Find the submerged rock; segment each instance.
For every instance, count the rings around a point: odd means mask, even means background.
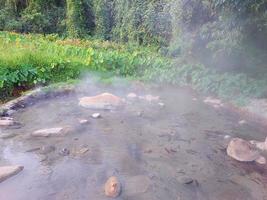
[[[63,136],[68,133],[70,129],[66,127],[65,128],[61,127],[55,127],[57,128],[42,129],[35,131],[31,134],[32,136],[37,137],[43,137],[58,136]]]
[[[227,149],[227,153],[228,155],[236,160],[243,162],[248,162],[255,161],[259,163],[260,164],[265,164],[266,162],[265,158],[262,156],[261,156],[259,151],[249,142],[240,138],[233,138],[229,143]]]
[[[4,167],[0,167],[0,182],[2,182],[7,179],[17,174],[21,171],[22,171],[24,167],[22,166],[2,166]]]
[[[138,96],[134,93],[129,93],[127,96],[128,99],[136,99],[137,97]]]
[[[121,191],[121,184],[117,178],[118,177],[113,176],[109,178],[105,184],[105,194],[108,198],[109,197],[115,198],[119,196]]]
[[[6,134],[1,134],[0,137],[2,139],[9,139],[17,136],[17,134],[13,133],[4,133]]]
[[[109,93],[104,93],[96,96],[79,98],[79,105],[86,108],[97,109],[116,109],[114,108],[120,107],[124,105],[124,101],[119,97]]]
[[[139,175],[137,176],[129,177],[125,183],[125,193],[129,196],[133,196],[147,192],[147,189],[148,191],[150,184],[151,186],[151,182],[149,178],[149,177],[143,175]]]

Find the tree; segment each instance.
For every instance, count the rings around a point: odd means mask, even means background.
[[[67,23],[67,29],[68,35],[75,38],[79,37],[83,37],[87,34],[88,34],[92,33],[94,26],[93,15],[90,2],[88,2],[84,0],[67,0],[67,9],[66,13]]]

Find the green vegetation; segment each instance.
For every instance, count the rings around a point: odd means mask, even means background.
[[[267,45],[266,41],[267,29],[267,0],[251,0],[160,0],[81,0],[0,0],[0,65],[0,80],[1,96],[11,95],[13,88],[23,87],[27,88],[37,84],[45,84],[78,78],[88,71],[110,72],[116,75],[177,84],[190,84],[199,90],[216,94],[224,98],[242,99],[265,96],[267,75]],[[26,33],[32,33],[26,35],[16,34],[7,32]]]
[[[190,85],[199,90],[204,92],[216,94],[222,98],[233,99],[243,103],[247,98],[256,97],[260,97],[264,95],[267,81],[253,79],[244,74],[240,74],[218,73],[217,71],[206,68],[198,64],[187,64],[184,62],[177,63],[177,60],[161,56],[151,48],[147,48],[120,44],[106,41],[96,40],[60,39],[52,35],[45,36],[33,34],[29,35],[24,35],[13,33],[1,32],[0,37],[0,91],[2,97],[10,96],[16,88],[38,85],[43,85],[76,79],[90,72],[99,72],[108,73],[108,76],[104,79],[110,81],[107,77],[114,76],[121,76],[148,81],[154,81],[160,83],[166,83],[180,85]]]
[[[87,71],[110,72],[114,75],[140,77],[144,69],[154,66],[160,67],[166,64],[167,59],[162,57],[157,54],[153,55],[150,50],[144,48],[132,47],[105,41],[95,40],[88,40],[68,39],[64,40],[58,39],[52,35],[51,36],[33,35],[21,35],[13,33],[2,32],[0,35],[0,82],[1,94],[6,95],[11,92],[14,87],[22,86],[30,86],[38,84],[47,84],[53,82],[66,81],[70,79],[74,79],[79,77]]]

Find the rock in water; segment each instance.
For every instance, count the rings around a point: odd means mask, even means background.
[[[228,155],[236,160],[243,162],[248,162],[255,161],[259,163],[260,164],[265,164],[264,162],[265,158],[260,155],[260,153],[251,143],[240,138],[233,138],[229,143],[227,149],[227,153]]]
[[[79,122],[81,125],[84,125],[89,123],[90,122],[86,119],[80,119]]]
[[[7,117],[4,117],[0,118],[0,127],[3,126],[10,126],[15,125],[15,123],[13,119],[14,118]]]
[[[136,99],[137,97],[138,96],[134,93],[129,93],[127,96],[128,99]]]
[[[121,189],[121,184],[117,178],[118,177],[113,176],[109,178],[105,184],[105,194],[108,198],[109,197],[115,198],[120,195]]]
[[[152,102],[159,101],[160,97],[158,96],[154,96],[149,94],[144,96],[139,96],[139,99],[142,99],[147,101],[151,103]]]
[[[7,179],[17,174],[21,171],[22,171],[24,167],[22,166],[2,166],[4,167],[0,167],[0,182],[2,182]]]
[[[80,98],[79,105],[83,107],[94,109],[108,109],[108,110],[117,108],[124,105],[124,101],[119,97],[109,93],[104,93],[96,96]]]
[[[69,129],[67,128],[59,127],[55,127],[57,128],[42,129],[35,131],[32,133],[32,136],[38,137],[42,137],[57,136],[62,136],[67,133]]]
[[[101,114],[99,113],[94,113],[93,115],[92,113],[92,118],[96,119],[101,118]]]

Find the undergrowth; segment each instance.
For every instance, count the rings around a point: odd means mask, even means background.
[[[123,45],[112,42],[96,40],[61,39],[53,35],[44,36],[34,34],[26,35],[4,32],[0,32],[0,99],[12,95],[13,89],[22,86],[33,87],[37,85],[43,85],[77,79],[89,72],[107,73],[111,76],[119,76],[148,81],[154,81],[158,83],[167,83],[181,86],[188,85],[202,92],[216,95],[223,99],[232,100],[240,104],[245,103],[248,99],[264,97],[266,90],[267,80],[256,80],[251,78],[245,74],[219,73],[213,69],[207,68],[199,64],[189,64],[161,56],[152,48],[129,45]]]

